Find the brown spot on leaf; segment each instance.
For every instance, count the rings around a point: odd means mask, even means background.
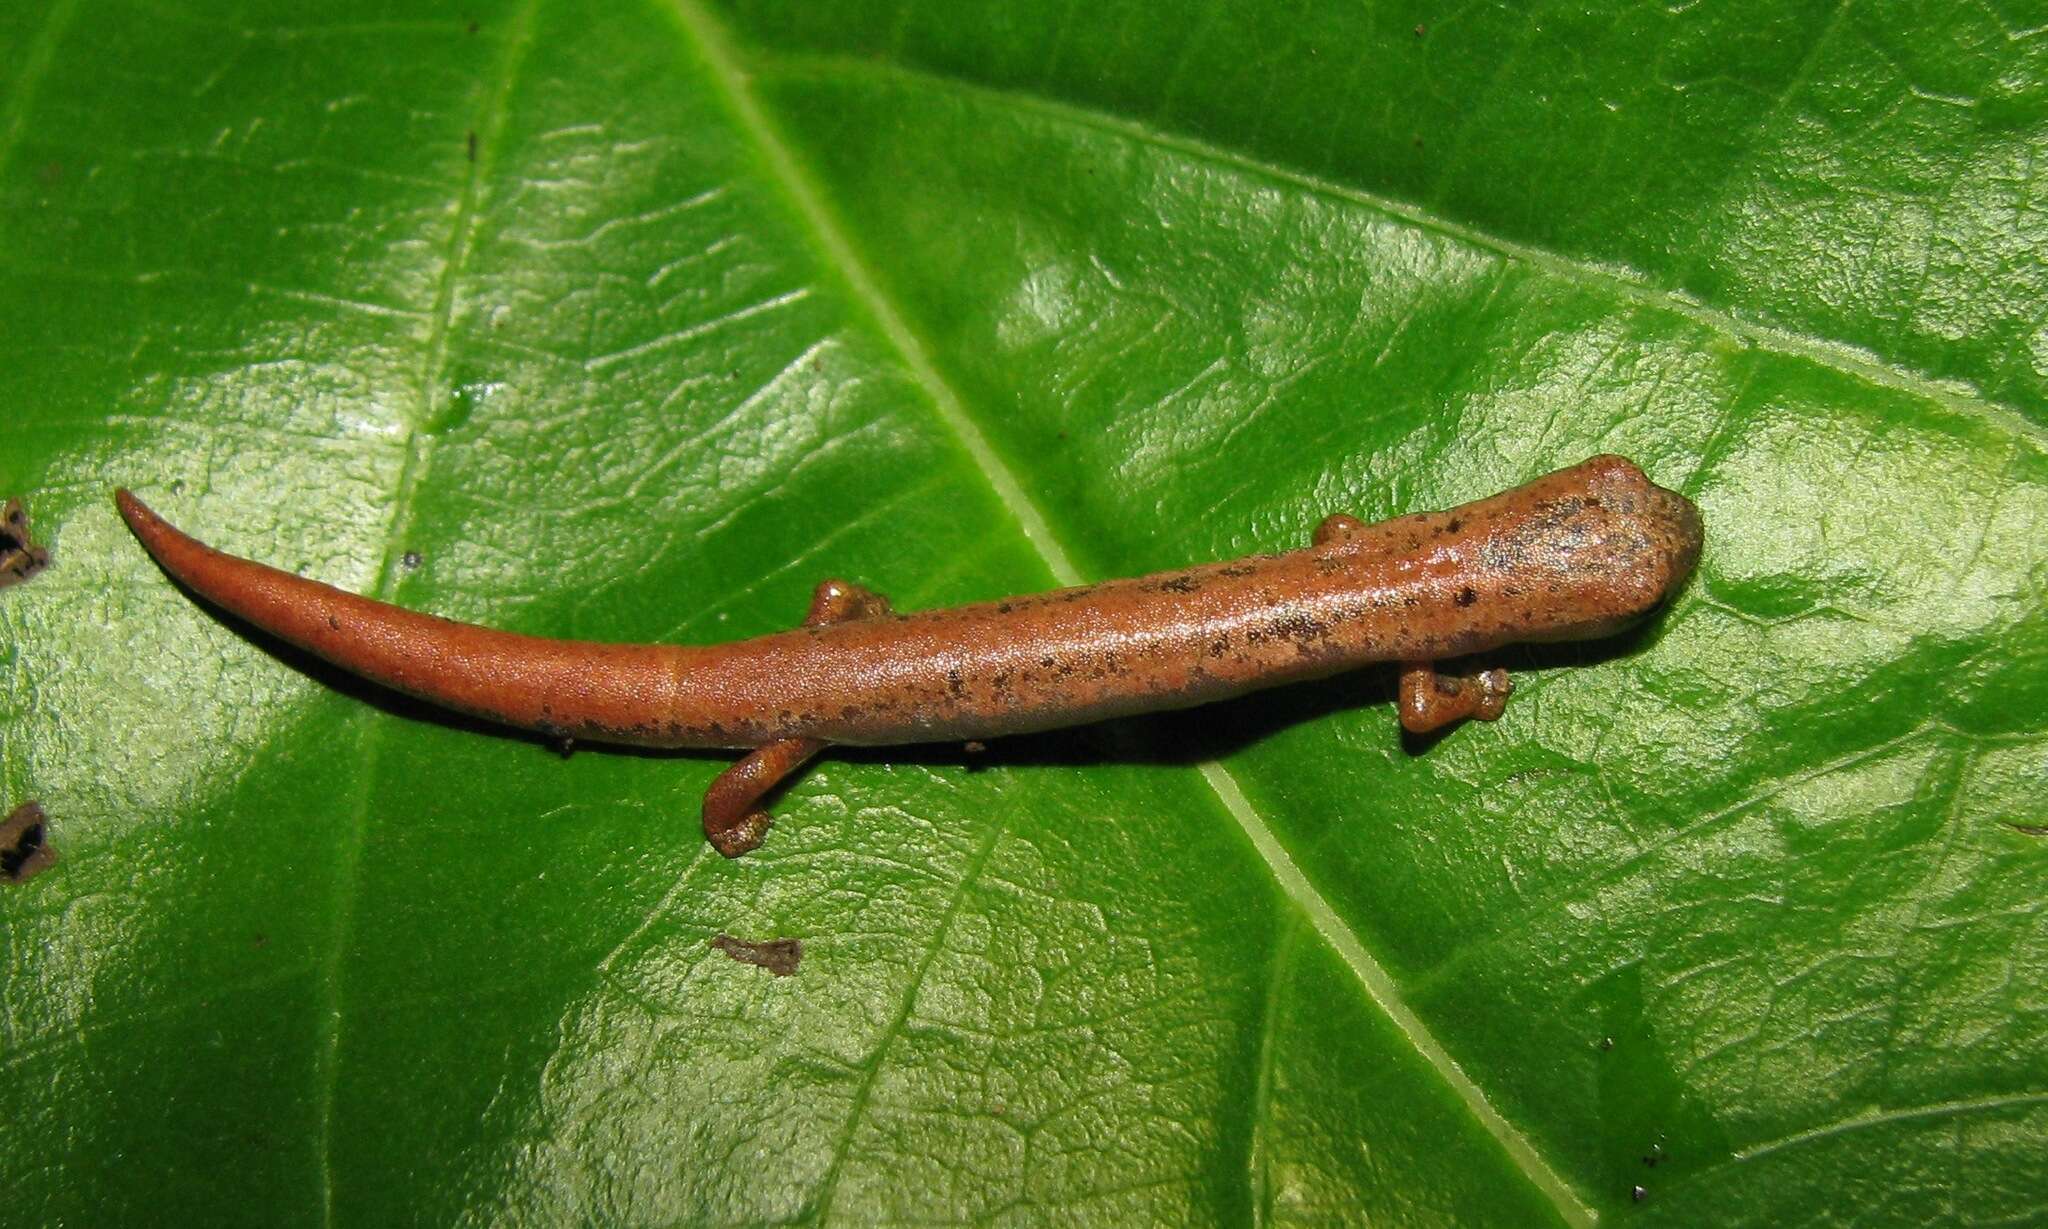
[[[711,947],[722,952],[738,962],[766,969],[777,977],[791,976],[796,972],[802,956],[801,940],[794,938],[783,938],[756,942],[741,939],[722,933],[709,942]]]

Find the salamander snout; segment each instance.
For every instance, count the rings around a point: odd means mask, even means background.
[[[1501,608],[1515,614],[1517,638],[1555,640],[1599,637],[1627,628],[1665,603],[1683,587],[1697,563],[1704,534],[1699,511],[1685,496],[1654,484],[1635,463],[1619,456],[1598,456],[1482,503],[1493,514],[1485,520],[1488,539],[1480,555],[1483,571],[1504,602]]]
[[[1664,560],[1665,581],[1658,599],[1660,603],[1675,594],[1684,584],[1696,566],[1703,540],[1703,523],[1697,506],[1683,494],[1649,483],[1648,517],[1653,541]]]
[[[1599,510],[1593,522],[1601,527],[1590,536],[1600,544],[1583,559],[1589,578],[1600,577],[1591,587],[1596,594],[1605,587],[1604,602],[1610,614],[1624,620],[1649,613],[1669,600],[1685,585],[1696,565],[1704,538],[1700,511],[1686,496],[1651,482],[1638,467],[1624,459],[1602,457],[1585,463],[1592,472],[1584,502]]]

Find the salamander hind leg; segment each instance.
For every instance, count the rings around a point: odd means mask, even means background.
[[[734,859],[760,846],[773,818],[758,802],[828,744],[819,739],[789,738],[771,742],[753,751],[718,776],[705,793],[702,812],[706,839],[724,856]],[[816,586],[803,625],[814,626],[888,616],[892,609],[887,597],[842,580],[829,579]]]
[[[704,797],[702,814],[706,839],[726,858],[736,858],[760,846],[773,819],[758,801],[825,747],[823,740],[787,737],[755,749],[715,778]]]
[[[1513,688],[1505,669],[1493,668],[1464,675],[1440,674],[1429,661],[1411,661],[1402,664],[1399,688],[1399,709],[1402,726],[1412,733],[1426,733],[1467,717],[1491,722],[1502,714]]]

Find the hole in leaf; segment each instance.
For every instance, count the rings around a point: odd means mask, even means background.
[[[0,510],[0,589],[26,581],[47,568],[49,561],[48,550],[33,543],[26,506],[18,499],[9,499]]]
[[[48,840],[47,817],[39,802],[29,801],[17,806],[0,825],[0,878],[10,883],[21,883],[45,870],[56,861],[56,852]]]

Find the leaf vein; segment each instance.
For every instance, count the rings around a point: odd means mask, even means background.
[[[1001,822],[996,822],[965,866],[959,883],[943,914],[932,928],[932,939],[908,980],[895,1013],[883,1030],[863,1070],[847,1115],[846,1124],[833,1148],[831,1165],[823,1179],[815,1203],[817,1221],[822,1223],[829,1218],[843,1167],[890,1048],[896,1038],[903,1035],[921,989],[939,952],[944,948],[954,922],[1006,830]]]
[[[23,55],[19,74],[5,112],[5,123],[0,125],[0,170],[4,170],[17,150],[24,133],[31,104],[54,57],[56,49],[77,8],[77,0],[57,0],[49,10],[41,27]]]
[[[1734,1154],[1735,1161],[1748,1162],[1777,1152],[1827,1139],[1841,1134],[1903,1122],[1937,1119],[2048,1104],[2048,1090],[2034,1090],[2018,1093],[1989,1095],[1872,1112],[1778,1138],[1740,1150]]]
[[[371,593],[387,599],[397,577],[402,543],[430,451],[422,436],[432,431],[449,398],[443,389],[457,283],[472,253],[479,198],[506,115],[513,83],[532,42],[536,0],[527,0],[518,12],[495,71],[495,82],[484,120],[483,153],[470,164],[459,195],[442,270],[437,286],[419,379],[422,413],[406,423],[405,456],[393,496],[384,555]],[[357,793],[337,857],[334,935],[321,975],[324,994],[315,1062],[318,1177],[323,1227],[334,1224],[333,1126],[340,1072],[343,1007],[342,968],[349,951],[368,829],[370,807],[383,733],[391,723],[377,709],[365,707],[356,715],[360,749]]]
[[[789,80],[890,77],[928,88],[943,88],[1202,161],[1271,180],[1330,199],[1349,202],[1410,226],[1506,257],[1575,286],[1596,290],[1627,304],[1671,314],[1744,346],[1786,357],[1799,358],[1872,384],[1934,403],[1950,413],[1980,421],[2039,445],[2048,445],[2048,424],[2035,423],[2016,405],[1995,398],[1968,382],[1937,377],[1915,368],[1894,364],[1853,343],[1766,323],[1739,309],[1711,306],[1631,270],[1564,255],[1441,217],[1418,205],[1176,133],[1161,131],[1137,120],[1013,88],[992,86],[905,65],[830,55],[784,53],[765,57],[756,75],[766,77],[770,68]]]

